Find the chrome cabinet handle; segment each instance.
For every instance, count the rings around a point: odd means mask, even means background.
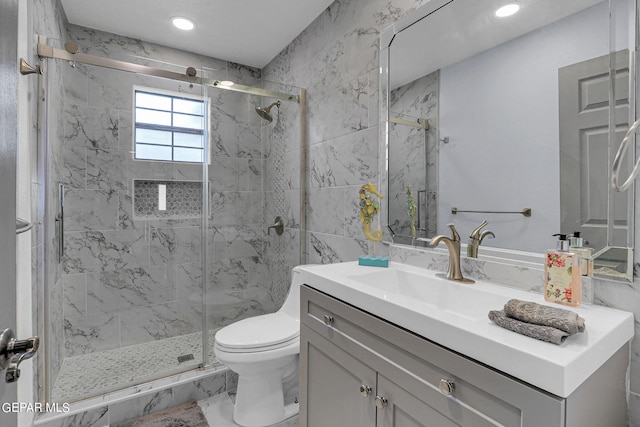
[[[360,394],[364,397],[368,397],[372,392],[372,390],[370,386],[364,384],[360,386]]]
[[[448,396],[452,395],[455,389],[455,385],[453,381],[445,379],[441,379],[439,382],[439,389],[442,394]]]
[[[334,321],[334,317],[332,315],[326,314],[324,316],[324,323],[328,326],[329,326],[333,325]]]
[[[375,400],[375,404],[378,409],[383,409],[388,403],[387,399],[383,397],[379,396],[376,396]]]
[[[37,336],[23,340],[16,340],[13,330],[9,329],[5,329],[0,334],[0,369],[7,369],[5,380],[8,384],[17,381],[20,376],[20,371],[19,367],[20,363],[29,358],[33,357],[39,346],[39,339]]]

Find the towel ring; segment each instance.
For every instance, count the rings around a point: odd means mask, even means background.
[[[619,176],[620,166],[628,148],[628,146],[633,136],[640,125],[640,118],[634,122],[625,135],[615,156],[612,169],[612,185],[615,190],[619,192],[625,191],[629,187],[636,177],[640,168],[640,157],[636,162],[630,175],[622,185],[619,185]]]

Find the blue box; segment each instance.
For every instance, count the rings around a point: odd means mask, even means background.
[[[388,267],[389,263],[389,257],[378,257],[364,256],[360,256],[358,260],[359,265],[365,266]]]

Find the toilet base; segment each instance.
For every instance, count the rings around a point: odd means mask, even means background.
[[[279,369],[273,369],[268,372],[262,372],[258,375],[239,374],[237,391],[233,417],[234,422],[244,427],[263,427],[272,425],[298,414],[298,403],[284,404],[283,376],[287,375],[285,371],[290,364],[286,364]],[[297,355],[292,357],[293,363],[297,363]]]

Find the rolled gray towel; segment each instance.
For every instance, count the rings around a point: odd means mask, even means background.
[[[516,299],[511,299],[504,305],[504,311],[507,316],[528,323],[556,328],[571,334],[582,332],[585,330],[585,320],[572,311],[564,309],[546,306],[532,302],[523,301]]]
[[[499,311],[490,311],[488,317],[498,325],[504,328],[529,337],[559,345],[571,334],[561,330],[552,327],[532,324],[520,321],[509,317],[508,318],[503,309]]]

